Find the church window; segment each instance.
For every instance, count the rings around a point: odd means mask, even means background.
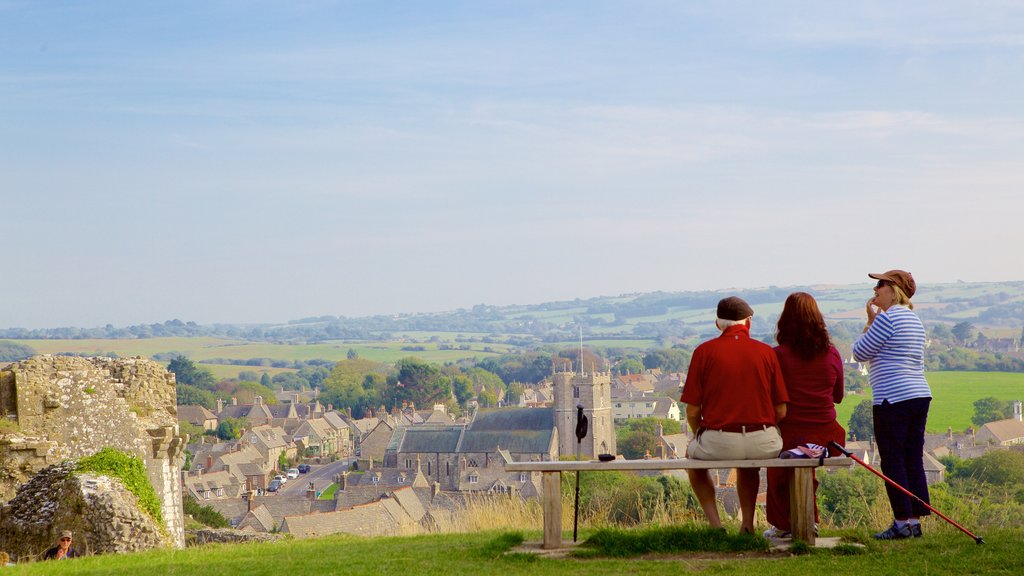
[[[478,483],[479,481],[479,476],[475,474],[471,474],[469,477],[469,483],[474,484]]]
[[[578,386],[574,386],[573,389],[573,397],[575,398],[579,398],[580,396],[580,390]]]
[[[468,462],[468,466],[471,467],[478,467],[477,463],[476,463],[475,459],[470,459]]]
[[[519,481],[522,482],[526,482],[528,479],[528,474],[525,472],[520,472],[519,477]]]

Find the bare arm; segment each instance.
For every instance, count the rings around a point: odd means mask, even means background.
[[[780,422],[785,419],[787,412],[787,404],[785,403],[775,404],[776,423]]]
[[[692,432],[696,434],[700,427],[702,418],[701,406],[686,404],[686,416],[687,422],[690,427]]]

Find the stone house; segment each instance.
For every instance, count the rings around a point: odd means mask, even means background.
[[[668,419],[680,421],[681,413],[678,402],[672,398],[641,395],[631,393],[623,396],[612,397],[613,417],[617,421],[640,418],[651,418]]]
[[[253,404],[238,404],[237,398],[232,398],[229,404],[225,405],[222,399],[217,400],[216,416],[219,422],[223,422],[226,418],[239,419],[246,418],[251,425],[255,426],[267,424],[271,423],[275,417],[268,405],[264,404],[262,396],[256,395]]]
[[[378,419],[377,424],[367,433],[362,437],[357,447],[360,460],[372,460],[376,462],[382,462],[387,448],[391,442],[391,438],[395,429],[395,425],[388,419]]]
[[[185,476],[184,481],[185,491],[198,501],[220,498],[236,498],[240,497],[245,487],[245,483],[226,469],[216,472]]]
[[[314,418],[303,421],[292,434],[292,440],[296,446],[297,452],[304,457],[329,457],[341,453],[342,445],[339,431],[333,427],[323,418]]]
[[[1024,444],[1024,423],[1016,418],[1011,418],[1002,420],[986,423],[977,430],[976,437],[977,444],[986,444],[1002,446],[1007,446],[1020,444]]]
[[[178,422],[187,422],[204,430],[211,431],[216,430],[218,423],[216,415],[208,409],[202,406],[196,405],[185,405],[177,407],[178,413]]]
[[[258,451],[267,466],[276,467],[282,454],[286,458],[294,458],[296,454],[296,449],[282,428],[265,425],[260,425],[248,430],[239,440],[240,444],[252,446]]]
[[[265,504],[261,504],[249,510],[238,522],[235,526],[236,529],[258,532],[271,532],[278,526],[268,508]]]

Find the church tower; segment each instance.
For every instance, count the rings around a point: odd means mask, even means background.
[[[587,434],[579,445],[581,459],[594,459],[600,454],[607,453],[616,454],[616,447],[611,404],[611,372],[597,372],[591,366],[591,372],[557,371],[553,374],[554,406],[555,425],[558,433],[559,457],[569,456],[575,457],[577,453],[577,439],[575,434],[577,423],[577,406],[582,405],[584,414],[588,419],[588,429]]]

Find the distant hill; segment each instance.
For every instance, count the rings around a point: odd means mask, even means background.
[[[519,346],[577,340],[581,327],[586,339],[694,341],[713,333],[714,305],[724,296],[734,294],[746,299],[755,309],[754,333],[770,335],[785,298],[795,290],[813,293],[832,326],[857,326],[864,321],[863,305],[872,294],[868,283],[851,285],[816,285],[721,291],[643,293],[526,305],[495,306],[483,305],[446,312],[352,318],[327,316],[300,319],[283,324],[225,324],[203,325],[178,320],[126,327],[26,329],[16,328],[0,329],[0,339],[126,339],[200,336],[283,343],[307,343],[342,340],[392,340],[396,334],[438,332],[469,335]],[[923,286],[914,298],[915,308],[925,321],[950,324],[967,321],[998,336],[1018,336],[1024,323],[1024,281],[973,283],[964,282]]]

